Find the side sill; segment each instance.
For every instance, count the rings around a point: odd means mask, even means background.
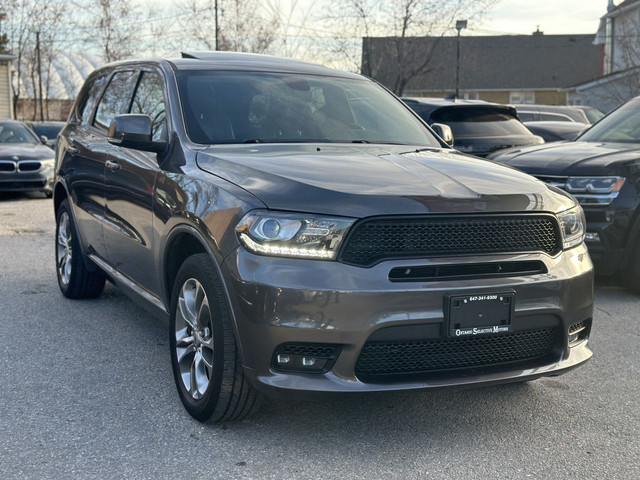
[[[168,315],[168,312],[163,302],[156,296],[143,288],[135,282],[115,269],[101,258],[94,254],[90,254],[87,256],[117,283],[129,290],[145,301],[153,307],[152,313],[157,313],[157,311],[164,315]]]

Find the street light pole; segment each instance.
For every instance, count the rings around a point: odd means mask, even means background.
[[[458,20],[455,27],[457,30],[457,47],[456,70],[456,82],[455,99],[459,99],[459,78],[460,56],[460,40],[461,30],[467,27],[467,20]]]

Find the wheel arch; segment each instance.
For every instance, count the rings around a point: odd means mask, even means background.
[[[221,253],[209,242],[204,234],[193,226],[186,224],[178,224],[169,233],[162,249],[161,272],[165,303],[170,314],[172,293],[176,276],[180,267],[189,256],[199,253],[206,253],[210,258],[220,278],[224,290],[224,294],[228,304],[236,337],[238,339],[238,332],[234,304],[229,293],[226,279],[221,265],[223,258]],[[237,341],[237,347],[240,358],[244,359],[242,348],[242,342]]]
[[[57,181],[54,187],[53,192],[53,197],[54,213],[56,214],[62,202],[70,197],[66,187],[62,181]]]

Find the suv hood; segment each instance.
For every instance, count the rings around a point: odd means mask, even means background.
[[[640,145],[625,143],[583,142],[577,141],[524,148],[500,153],[493,157],[494,161],[508,165],[534,175],[618,175],[624,173],[624,165],[630,161],[640,159]]]
[[[565,193],[550,190],[545,184],[515,170],[447,149],[432,149],[420,152],[405,146],[265,144],[261,145],[246,145],[212,146],[197,154],[197,161],[199,168],[237,185],[251,193],[272,209],[357,217],[391,214],[539,211],[560,211],[572,206],[573,202]]]

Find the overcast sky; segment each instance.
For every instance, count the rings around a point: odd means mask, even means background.
[[[481,24],[469,24],[469,33],[483,35],[516,34],[531,34],[539,26],[540,30],[547,34],[595,33],[598,27],[600,17],[606,13],[608,0],[502,0],[494,10],[483,18]],[[623,0],[618,0],[614,3],[619,4]]]

